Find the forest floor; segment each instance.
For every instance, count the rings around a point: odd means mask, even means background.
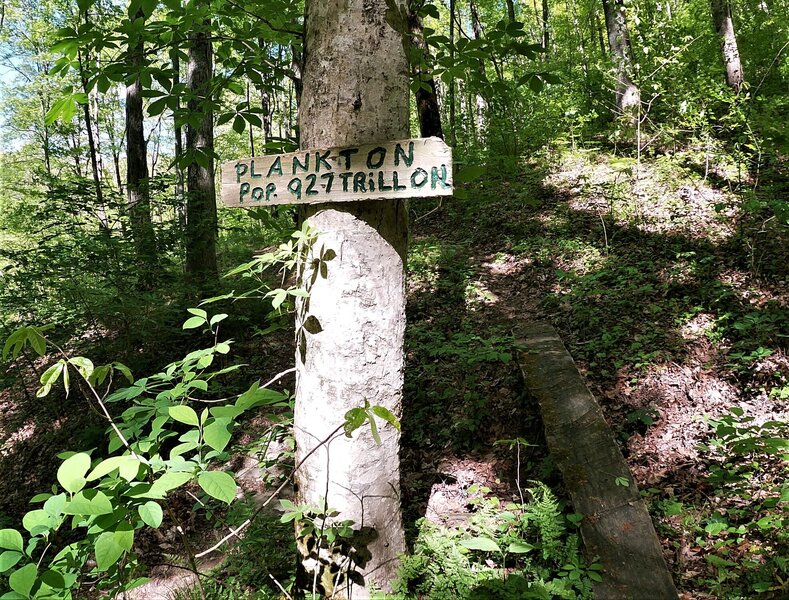
[[[413,203],[401,482],[409,537],[417,540],[422,517],[447,528],[465,525],[484,497],[512,503],[537,479],[561,491],[561,480],[545,450],[539,411],[525,392],[515,357],[514,325],[543,320],[556,326],[606,415],[653,516],[669,567],[684,598],[780,597],[789,592],[789,546],[782,526],[787,504],[785,444],[789,399],[787,344],[789,325],[789,234],[762,205],[771,197],[786,198],[787,182],[739,182],[736,168],[689,153],[638,161],[595,148],[559,151],[531,161],[489,165],[484,176],[460,186],[459,198]],[[79,405],[78,394],[49,401],[36,400],[34,375],[44,364],[18,364],[27,382],[0,390],[0,515],[12,526],[27,508],[26,499],[54,482],[55,452],[97,445],[103,426]],[[292,564],[284,548],[291,529],[273,512],[263,515],[215,577],[233,577],[259,589],[289,575]],[[166,529],[141,540],[148,565],[160,564],[156,585],[137,598],[164,598],[190,580],[166,565],[178,562],[175,535]],[[289,367],[293,334],[287,330],[241,342],[238,351],[264,376]],[[209,527],[188,523],[201,545],[253,512],[254,497]],[[254,466],[238,456],[242,487],[260,497],[277,475],[267,472],[260,479]],[[261,451],[253,432],[266,430],[267,422],[252,422],[238,447]],[[241,558],[250,553],[271,557],[254,568]],[[742,212],[743,189],[756,205]],[[183,512],[190,513],[190,499],[183,498]]]

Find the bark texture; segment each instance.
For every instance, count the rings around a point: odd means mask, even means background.
[[[623,0],[603,0],[603,4],[610,51],[615,64],[616,90],[615,88],[616,109],[617,115],[623,115],[632,118],[636,115],[640,102],[640,90],[632,79],[633,65],[632,50],[628,30]]]
[[[297,535],[300,555],[297,585],[304,591],[340,598],[368,598],[371,584],[387,590],[405,547],[401,516],[399,481],[399,432],[389,425],[381,428],[382,445],[375,445],[367,425],[349,438],[336,434],[329,443],[321,445],[344,420],[345,411],[368,404],[384,406],[399,417],[401,410],[404,360],[403,341],[405,322],[405,260],[407,240],[407,204],[398,200],[307,206],[305,213],[309,223],[319,234],[303,264],[302,282],[311,296],[297,307],[297,372],[295,430],[298,462],[314,451],[295,475],[300,501],[339,510],[338,520],[354,520],[355,537],[331,546],[312,537]],[[408,138],[408,67],[402,39],[385,20],[386,0],[309,0],[306,11],[306,46],[300,114],[301,148],[308,149]]]
[[[195,95],[190,98],[187,106],[190,113],[202,114],[199,126],[188,125],[186,131],[186,151],[194,155],[200,153],[200,163],[193,158],[187,167],[186,230],[186,271],[198,287],[203,287],[217,278],[216,242],[217,230],[216,197],[213,161],[213,113],[210,92],[213,59],[210,35],[211,23],[207,20],[196,25],[197,29],[189,35],[189,57],[187,69],[187,87]]]
[[[743,72],[732,17],[730,4],[728,0],[711,0],[711,11],[715,29],[721,39],[721,49],[727,85],[735,91],[739,92],[744,80]]]
[[[675,600],[678,595],[665,563],[653,524],[627,465],[595,399],[589,391],[574,363],[554,328],[544,323],[521,327],[515,334],[524,344],[519,360],[528,391],[539,401],[549,449],[562,475],[576,511],[584,515],[581,525],[581,532],[587,555],[604,566],[603,580],[594,586],[595,597],[599,600],[643,599],[658,600]],[[628,486],[617,485],[618,478],[626,478]]]
[[[132,233],[139,262],[141,267],[141,284],[147,287],[153,274],[152,266],[156,258],[155,237],[151,217],[149,186],[149,177],[147,161],[147,148],[144,132],[142,87],[139,75],[126,87],[126,100],[125,105],[127,141],[127,202]],[[132,70],[138,73],[142,69],[144,48],[143,41],[141,37],[129,50],[128,57]],[[144,19],[144,13],[140,9],[136,15],[136,19]]]

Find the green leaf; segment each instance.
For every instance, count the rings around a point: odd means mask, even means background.
[[[227,418],[216,418],[213,422],[204,427],[204,439],[205,443],[218,452],[222,452],[230,441],[232,427],[231,420]]]
[[[169,413],[170,417],[179,422],[190,425],[199,426],[199,420],[196,412],[190,407],[185,405],[169,406]]]
[[[195,316],[190,318],[185,321],[182,327],[184,330],[197,328],[201,326],[207,322],[205,318]]]
[[[235,497],[237,487],[234,479],[229,473],[221,471],[204,471],[198,475],[198,483],[203,490],[210,496],[226,503],[230,504]]]
[[[181,486],[192,479],[192,473],[181,473],[167,472],[154,482],[150,490],[139,495],[144,498],[156,498],[160,499],[165,497],[167,493]]]
[[[64,589],[66,585],[65,579],[61,573],[52,569],[50,569],[46,571],[41,575],[42,584],[43,583],[53,589]]]
[[[33,535],[39,535],[47,532],[57,525],[57,519],[46,513],[44,510],[39,509],[27,512],[22,519],[23,527]]]
[[[95,544],[95,551],[97,567],[99,571],[106,571],[115,564],[126,551],[130,551],[133,545],[134,531],[128,523],[122,523],[115,532],[105,532],[99,535]]]
[[[353,432],[364,424],[367,418],[367,413],[362,408],[353,408],[346,412],[345,417],[344,430],[346,437],[351,437]]]
[[[399,421],[395,415],[385,407],[379,405],[375,405],[369,409],[373,414],[391,425],[400,432],[401,426]]]
[[[526,553],[534,549],[534,546],[524,542],[513,542],[508,546],[507,551],[509,553]]]
[[[14,529],[4,529],[0,531],[0,548],[11,550],[23,551],[23,539],[20,533]]]
[[[158,528],[161,524],[163,520],[163,512],[161,506],[156,502],[150,501],[145,504],[138,507],[138,514],[145,524],[153,528]]]
[[[90,467],[91,461],[90,456],[85,453],[78,453],[65,460],[58,470],[57,474],[57,478],[62,487],[67,491],[71,493],[75,493],[81,490],[84,486],[86,482],[85,475]]]
[[[91,481],[101,478],[115,470],[120,468],[121,464],[129,460],[137,462],[132,456],[117,456],[115,457],[111,457],[102,461],[87,475],[86,480]]]
[[[36,580],[37,574],[36,564],[30,563],[10,575],[9,582],[11,589],[25,597],[30,597],[30,593]]]
[[[72,357],[67,361],[71,364],[75,366],[80,374],[86,379],[90,377],[94,370],[94,365],[90,359],[83,357]]]
[[[460,545],[468,549],[489,552],[499,552],[500,549],[494,540],[487,537],[476,537],[469,539],[460,541]]]
[[[63,514],[63,511],[68,501],[67,495],[64,493],[54,495],[47,499],[42,508],[44,512],[51,516],[56,518]]]
[[[187,311],[188,312],[193,315],[200,317],[204,319],[207,319],[207,313],[205,310],[197,308],[188,308]]]
[[[22,553],[16,551],[8,550],[0,554],[0,573],[3,573],[14,567],[22,558]]]
[[[72,500],[64,507],[63,512],[70,515],[98,515],[109,514],[113,512],[113,508],[109,499],[103,492],[95,490],[85,490],[76,494]]]
[[[210,320],[209,325],[212,326],[222,321],[228,317],[228,316],[229,315],[222,313],[213,316]]]

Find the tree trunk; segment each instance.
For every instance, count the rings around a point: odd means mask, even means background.
[[[303,591],[340,598],[369,598],[371,584],[388,591],[405,547],[401,515],[399,473],[399,431],[386,424],[380,431],[382,444],[375,444],[368,425],[355,432],[352,439],[333,433],[344,421],[344,415],[350,408],[381,405],[400,418],[403,386],[405,309],[405,265],[407,242],[407,204],[403,201],[376,201],[306,206],[307,223],[320,234],[302,263],[302,285],[310,291],[310,298],[297,304],[297,376],[295,413],[296,461],[306,460],[296,474],[299,501],[340,511],[337,520],[353,520],[355,535],[332,545],[296,530],[300,556],[297,586]],[[401,37],[385,22],[386,0],[308,0],[306,9],[304,83],[300,115],[301,148],[323,148],[408,138],[409,129],[408,65]]]
[[[140,283],[145,287],[149,287],[154,273],[153,265],[156,257],[155,233],[152,227],[149,187],[149,176],[147,162],[147,148],[144,132],[142,85],[139,74],[143,66],[144,44],[142,37],[128,51],[128,58],[131,69],[138,76],[126,87],[126,100],[125,104],[127,141],[127,202],[130,226],[141,271]],[[141,9],[135,14],[135,20],[145,18]]]
[[[90,110],[90,104],[87,100],[83,105],[83,113],[88,141],[89,156],[91,165],[95,189],[97,203],[98,207],[103,208],[103,197],[100,174],[98,164],[96,145],[93,129],[93,123]],[[81,51],[78,51],[78,58],[80,77],[82,89],[86,97],[89,97],[88,78],[85,69]],[[103,222],[101,226],[106,226]]]
[[[184,170],[181,161],[183,154],[183,135],[182,128],[175,117],[173,118],[174,136],[174,161],[176,172],[176,183],[175,187],[176,199],[176,210],[181,230],[185,232],[186,226],[186,216],[184,204],[184,189],[185,185],[184,178]],[[177,47],[171,54],[173,77],[173,85],[177,87],[180,82],[180,59]],[[180,109],[180,101],[176,99],[176,110]]]
[[[740,91],[744,78],[732,17],[730,4],[728,0],[711,0],[711,9],[714,27],[721,39],[721,49],[725,72],[726,82],[729,87],[737,93]]]
[[[450,108],[450,144],[455,147],[456,144],[455,107],[456,102],[455,93],[455,76],[450,78],[448,91]],[[455,0],[449,0],[450,20],[450,26],[449,33],[450,45],[449,49],[450,57],[450,64],[454,65],[455,35],[455,21],[456,7]]]
[[[624,6],[624,0],[603,0],[603,5],[610,49],[615,65],[616,89],[615,94],[617,115],[625,116],[631,119],[637,118],[637,111],[640,105],[640,90],[632,79],[633,66],[632,51],[628,30]]]
[[[483,139],[486,125],[486,118],[488,105],[484,97],[480,93],[475,93],[475,108],[473,118],[476,130]],[[469,7],[471,16],[472,30],[475,40],[480,40],[482,36],[482,27],[476,4],[473,0],[469,0]],[[478,59],[477,64],[477,68],[481,80],[485,81],[485,65],[482,59]]]
[[[213,160],[213,111],[210,107],[211,99],[212,60],[211,21],[207,18],[189,34],[189,59],[187,69],[187,87],[192,94],[187,106],[189,113],[203,115],[202,121],[196,128],[188,123],[186,131],[186,151],[193,157],[187,166],[186,231],[186,271],[198,287],[203,288],[216,279],[218,271],[216,253],[217,223],[215,186]]]
[[[549,50],[549,9],[548,0],[542,0],[542,46],[544,53],[544,57],[547,61]]]
[[[516,17],[515,10],[514,0],[506,0],[509,22],[511,23],[516,21]]]
[[[431,59],[428,46],[425,41],[424,37],[422,20],[416,11],[409,11],[409,28],[411,45],[419,50],[423,58],[422,64],[413,66],[414,77],[427,88],[420,86],[415,93],[415,98],[420,127],[420,136],[425,137],[437,136],[443,139],[444,136],[441,121],[440,109],[438,101],[435,81],[432,75],[424,75],[428,72]]]

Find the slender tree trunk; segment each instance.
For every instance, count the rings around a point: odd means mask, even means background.
[[[590,17],[591,25],[593,29],[593,34],[596,34],[601,52],[601,56],[605,57],[607,54],[605,41],[602,28],[599,17],[599,11],[595,5],[591,10]]]
[[[422,83],[415,93],[416,107],[420,125],[420,136],[425,137],[437,136],[443,139],[444,135],[442,125],[435,80],[429,73],[429,64],[432,60],[424,37],[422,21],[417,12],[409,11],[409,20],[410,39],[412,47],[416,48],[421,52],[423,65],[414,65],[413,70],[414,77]]]
[[[451,77],[449,83],[450,125],[450,144],[454,147],[456,144],[455,108],[456,103],[455,92],[455,78]],[[456,4],[456,0],[449,0],[450,20],[450,28],[449,32],[450,46],[449,50],[450,56],[450,64],[454,65],[455,26]]]
[[[516,17],[515,10],[514,0],[506,0],[509,22],[511,23],[516,21]]]
[[[404,360],[403,345],[405,322],[405,264],[407,245],[407,205],[401,200],[315,205],[306,206],[307,223],[320,234],[302,262],[302,285],[310,290],[310,297],[297,305],[297,374],[295,416],[296,461],[306,460],[296,473],[299,501],[339,510],[338,520],[354,520],[355,536],[322,549],[314,536],[296,535],[300,554],[297,587],[311,594],[314,580],[317,594],[339,598],[367,599],[372,585],[388,590],[405,547],[399,493],[399,431],[387,425],[380,429],[382,444],[376,445],[367,426],[355,432],[352,438],[332,433],[343,423],[345,411],[368,404],[384,406],[399,417],[401,410]],[[386,0],[308,0],[306,8],[304,89],[300,111],[301,148],[325,148],[407,138],[409,131],[408,67],[402,38],[385,22]],[[319,445],[331,436],[331,443]]]
[[[174,154],[176,174],[176,184],[175,188],[176,198],[176,210],[181,230],[185,232],[186,226],[186,214],[184,204],[184,200],[185,196],[184,191],[185,184],[184,171],[181,161],[183,154],[183,133],[182,128],[175,116],[173,122],[175,142],[174,143]],[[176,86],[180,83],[180,59],[177,48],[172,53],[171,57],[173,74],[173,85]],[[177,99],[176,110],[180,109],[180,101]]]
[[[549,9],[548,0],[542,0],[542,46],[544,53],[544,58],[547,60],[549,52]]]
[[[131,69],[138,76],[127,86],[125,104],[127,141],[126,145],[127,165],[127,202],[130,226],[140,267],[140,283],[145,287],[149,287],[154,273],[153,267],[156,256],[155,234],[152,226],[149,187],[149,177],[147,161],[147,146],[144,134],[144,124],[142,86],[139,74],[143,67],[144,43],[141,36],[128,51],[128,58]],[[135,20],[144,19],[144,14],[140,8],[135,16]]]
[[[726,84],[738,94],[745,78],[744,77],[732,17],[730,4],[728,0],[711,0],[711,10],[714,27],[721,39],[721,51],[725,72]]]
[[[270,80],[266,77],[258,89],[260,95],[262,112],[262,120],[261,127],[264,138],[264,144],[268,144],[272,141],[273,135],[271,95],[267,86]],[[258,43],[261,48],[267,48],[266,43],[264,38],[259,38]]]
[[[103,207],[103,196],[99,169],[98,164],[96,145],[94,137],[93,124],[90,108],[90,103],[86,102],[83,106],[83,115],[85,123],[88,142],[89,155],[95,189],[97,204],[99,207]],[[87,98],[89,92],[88,85],[88,78],[84,66],[82,52],[78,50],[78,59],[81,83],[83,91]]]
[[[217,277],[218,272],[216,252],[217,226],[216,199],[213,160],[214,141],[213,136],[213,111],[210,106],[211,84],[213,63],[210,18],[198,23],[189,36],[189,58],[187,70],[187,87],[193,94],[187,106],[190,113],[203,115],[202,120],[198,126],[186,125],[186,151],[194,157],[188,165],[186,181],[187,185],[186,212],[187,221],[186,234],[186,271],[199,288],[207,288]]]
[[[486,125],[486,120],[488,104],[484,97],[480,93],[475,93],[475,107],[473,120],[474,120],[476,130],[483,139]],[[473,0],[469,0],[469,6],[471,17],[472,31],[475,39],[478,40],[482,38],[482,27],[476,4]],[[485,65],[482,59],[478,59],[477,64],[477,69],[479,73],[480,79],[485,80]]]
[[[248,123],[248,132],[250,148],[250,156],[255,157],[254,129],[251,124]],[[246,95],[247,107],[251,108],[250,84],[248,80],[246,83]]]
[[[632,50],[628,30],[623,0],[602,0],[604,9],[609,45],[615,65],[616,89],[615,93],[617,114],[625,116],[631,119],[637,118],[637,113],[640,103],[640,91],[632,78],[633,67]]]

